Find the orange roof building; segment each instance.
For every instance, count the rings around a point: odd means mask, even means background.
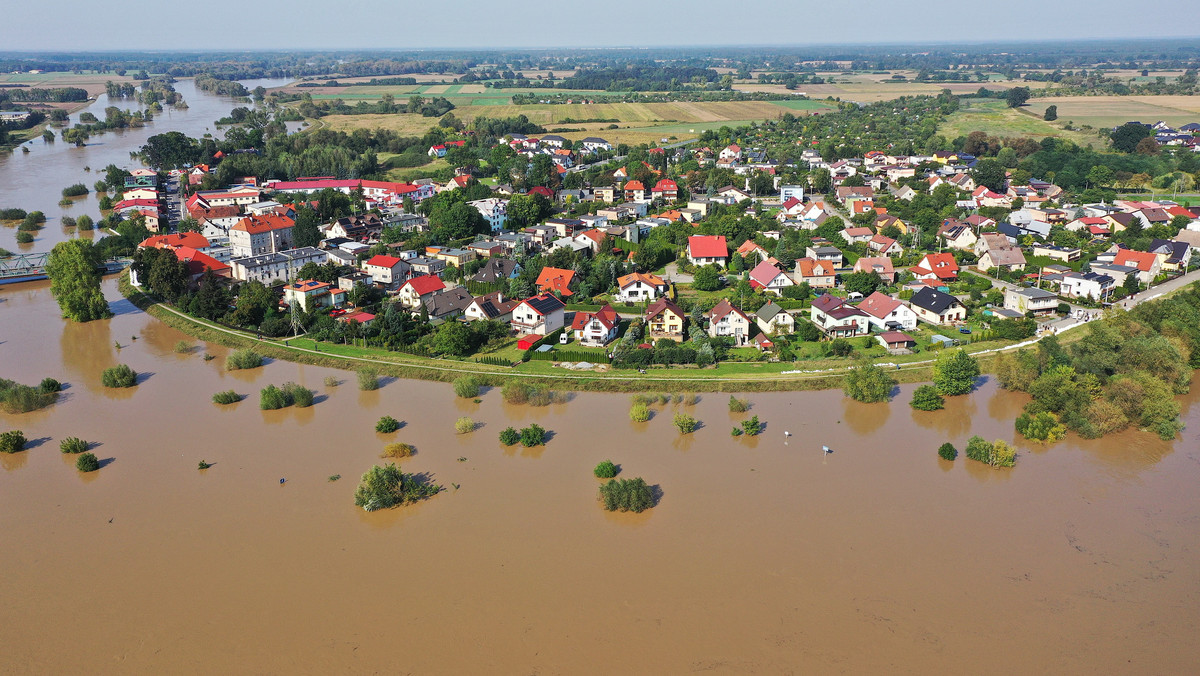
[[[544,267],[537,278],[536,283],[539,294],[548,293],[556,294],[562,297],[569,297],[575,293],[569,289],[574,279],[575,271],[549,267]]]

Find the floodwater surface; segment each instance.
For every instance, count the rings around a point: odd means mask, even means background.
[[[1200,670],[1200,519],[1197,393],[1184,397],[1185,432],[1173,443],[1136,431],[1096,441],[1069,440],[1046,448],[1020,443],[1017,467],[998,471],[967,460],[940,461],[934,449],[948,439],[961,449],[971,434],[1013,440],[1012,420],[1025,400],[990,383],[934,414],[909,410],[907,385],[892,404],[858,405],[834,391],[748,395],[767,430],[755,439],[733,439],[726,395],[706,394],[691,411],[704,427],[682,438],[670,422],[677,405],[659,406],[647,424],[628,421],[628,396],[585,393],[547,409],[505,405],[493,389],[477,403],[456,399],[449,385],[394,379],[377,392],[359,392],[353,373],[276,361],[249,372],[224,371],[225,348],[199,343],[187,354],[174,351],[185,336],[129,306],[108,280],[105,289],[118,316],[80,326],[62,321],[44,282],[0,289],[0,376],[32,384],[49,375],[69,384],[58,404],[39,412],[0,416],[0,429],[22,428],[34,448],[0,459],[0,671],[7,673],[859,673],[956,673],[1185,674]],[[448,488],[422,504],[368,514],[353,505],[354,484],[391,439],[412,443],[418,452],[400,464]],[[641,515],[603,513],[591,468],[605,458],[660,488],[659,504]],[[263,413],[257,406],[259,388],[290,380],[319,393],[314,407]],[[553,433],[542,449],[504,448],[496,441],[500,429],[536,421]],[[57,448],[65,435],[92,440],[104,467],[85,476]],[[99,385],[101,370],[125,362],[142,374],[137,388],[115,392]],[[228,388],[250,396],[236,406],[216,406],[209,397]],[[373,425],[385,413],[405,422],[399,433],[379,436]],[[455,435],[452,423],[466,414],[482,425],[472,434]]]

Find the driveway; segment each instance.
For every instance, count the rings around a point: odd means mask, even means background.
[[[678,268],[677,262],[671,262],[665,267],[664,276],[665,280],[674,283],[691,283],[693,280],[693,276],[687,273],[681,272]]]

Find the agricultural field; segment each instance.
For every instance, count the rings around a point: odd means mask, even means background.
[[[22,73],[0,73],[0,84],[21,84],[41,88],[76,87],[85,89],[91,97],[106,92],[106,82],[111,81],[119,83],[135,81],[129,76],[119,76],[114,72],[104,72],[93,71],[80,73],[66,72]]]
[[[507,117],[525,114],[532,122],[551,128],[561,124],[580,131],[561,133],[568,138],[575,139],[598,134],[615,143],[656,143],[662,138],[689,139],[708,129],[747,124],[751,121],[777,118],[785,113],[802,114],[831,108],[830,104],[818,101],[788,101],[633,103],[590,104],[468,105],[457,107],[453,112],[458,119],[468,122],[482,115],[490,117]],[[401,114],[397,115],[335,115],[324,117],[315,124],[345,132],[361,128],[387,128],[405,135],[420,135],[437,122],[436,118]],[[570,123],[566,119],[615,119],[619,122]],[[612,124],[618,124],[618,129],[607,129]]]
[[[992,90],[1024,86],[1034,89],[1045,87],[1046,83],[1005,80],[991,80],[987,82],[951,83],[919,83],[911,81],[917,72],[899,70],[877,73],[821,72],[817,74],[827,80],[826,84],[799,84],[794,92],[802,92],[812,99],[832,98],[867,103],[894,99],[901,96],[922,95],[937,95],[945,88],[956,94],[974,93],[983,85]],[[742,81],[734,83],[734,89],[747,92],[788,93],[786,86],[779,84],[761,84],[751,81]],[[905,75],[910,81],[896,81],[890,79],[893,74]],[[751,73],[756,78],[758,73]]]
[[[1058,119],[1072,121],[1077,125],[1089,125],[1099,128],[1111,128],[1129,121],[1139,121],[1153,123],[1162,120],[1174,126],[1200,121],[1200,97],[1192,96],[1077,96],[1073,97],[1050,97],[1030,99],[1029,106],[1036,109],[1044,109],[1048,105],[1058,105]]]
[[[939,130],[939,134],[948,139],[964,136],[974,131],[982,131],[990,136],[1005,137],[1023,136],[1040,139],[1049,136],[1067,138],[1081,145],[1101,146],[1106,142],[1096,134],[1079,131],[1068,131],[1062,127],[1063,115],[1060,108],[1059,122],[1053,123],[1040,119],[1045,107],[1042,103],[1030,105],[1025,108],[1031,115],[1008,107],[1004,101],[992,99],[964,99],[959,110],[948,117]]]

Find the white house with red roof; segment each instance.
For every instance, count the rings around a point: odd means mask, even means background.
[[[632,180],[625,183],[623,190],[624,190],[625,199],[631,201],[644,201],[646,192],[644,184],[640,181],[636,180]]]
[[[762,261],[749,272],[749,282],[753,288],[761,288],[781,296],[784,289],[795,284],[791,278],[772,263],[768,261]]]
[[[886,256],[880,257],[867,257],[865,256],[858,259],[853,266],[853,272],[873,272],[879,275],[882,280],[889,285],[895,283],[896,275],[892,260]]]
[[[881,234],[874,234],[868,242],[868,249],[876,255],[890,257],[895,256],[899,256],[903,254],[903,248],[896,240],[885,236]]]
[[[880,331],[899,330],[911,330],[916,328],[918,321],[916,313],[906,304],[900,300],[877,291],[860,301],[856,307],[867,315],[870,325]]]
[[[783,201],[781,207],[781,214],[790,217],[800,217],[805,210],[805,205],[801,200],[795,197],[790,197]]]
[[[733,337],[736,346],[746,346],[750,339],[752,320],[743,312],[734,306],[726,299],[722,299],[707,315],[709,322],[708,333],[710,337]]]
[[[678,186],[676,182],[670,179],[660,179],[652,189],[651,194],[652,199],[661,199],[670,202],[675,201],[678,197]]]
[[[404,260],[394,256],[382,255],[376,255],[364,262],[362,270],[372,277],[372,281],[387,288],[395,288],[395,285],[406,280],[411,269],[410,264]]]
[[[616,338],[619,325],[619,317],[611,305],[607,304],[596,312],[576,311],[571,326],[576,341],[585,346],[603,347]]]
[[[730,144],[730,145],[721,150],[719,154],[718,159],[727,161],[728,162],[741,160],[742,156],[742,149],[736,144]]]
[[[445,284],[441,279],[433,275],[423,275],[409,279],[403,283],[397,295],[398,302],[404,307],[415,310],[420,310],[424,299],[446,289]]]
[[[909,269],[918,280],[930,280],[951,281],[957,279],[959,267],[953,255],[949,253],[930,253],[925,256],[914,266]]]
[[[719,236],[694,235],[688,238],[688,260],[692,265],[701,266],[711,264],[715,264],[723,267],[727,264],[729,253],[725,236]]]
[[[266,214],[261,216],[247,216],[238,221],[228,232],[230,246],[234,257],[239,258],[254,256],[277,252],[292,248],[294,221],[286,216],[275,214]]]
[[[1135,275],[1140,283],[1148,285],[1161,273],[1161,259],[1155,253],[1137,251],[1126,249],[1119,249],[1113,260],[1113,264],[1135,268],[1139,271]]]
[[[812,302],[810,310],[810,320],[830,338],[849,337],[868,334],[870,330],[869,316],[861,310],[848,303],[845,299],[827,294],[824,294]]]

